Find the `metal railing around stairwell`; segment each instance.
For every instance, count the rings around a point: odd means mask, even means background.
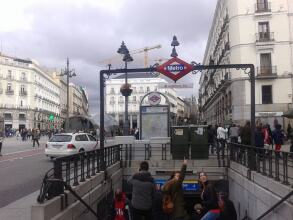
[[[64,187],[68,186],[67,188],[72,186],[76,186],[88,179],[103,171],[108,167],[120,161],[120,145],[113,145],[115,146],[110,146],[103,149],[98,149],[68,156],[60,157],[54,161],[53,168],[48,171],[44,177],[43,181],[37,201],[42,204],[46,199],[47,200],[64,193]]]
[[[288,168],[293,170],[293,152],[276,151],[272,149],[261,148],[245,145],[234,143],[227,143],[227,148],[229,152],[229,160],[241,164],[249,169],[248,165],[249,163],[254,165],[255,171],[263,175],[278,181],[282,182],[282,184],[287,185],[293,184],[293,179],[292,172],[288,172]]]
[[[285,196],[278,202],[268,210],[256,219],[256,220],[260,220],[262,219],[269,214],[280,205],[288,199],[293,195],[293,190]]]

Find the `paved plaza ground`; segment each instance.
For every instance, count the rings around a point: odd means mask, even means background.
[[[20,140],[20,138],[19,137],[18,141],[16,137],[8,137],[10,138],[5,138],[2,148],[2,153],[3,155],[17,152],[30,150],[35,149],[31,146],[33,146],[33,143],[31,139],[24,141]],[[45,145],[48,140],[48,138],[47,136],[43,136],[39,141],[40,145],[40,148],[45,148]],[[36,147],[37,149],[37,146]]]

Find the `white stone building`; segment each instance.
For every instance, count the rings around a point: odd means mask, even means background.
[[[79,87],[72,83],[70,83],[69,86],[69,114],[70,116],[75,115],[80,115],[83,108],[82,101],[82,92]]]
[[[159,85],[165,84],[169,83],[167,81],[159,77],[156,77],[148,73],[134,73],[128,75],[128,83],[130,83],[133,90],[132,94],[129,98],[129,103],[128,107],[129,113],[130,128],[139,127],[139,108],[141,99],[149,92],[154,91],[158,91],[164,94],[168,97],[170,104],[170,114],[173,122],[177,121],[176,120],[177,110],[177,104],[178,100],[176,91],[171,88],[160,88]],[[122,74],[121,76],[107,80],[106,83],[106,88],[105,95],[106,93],[105,106],[106,114],[112,115],[119,123],[122,127],[124,121],[125,103],[125,97],[121,95],[120,91],[120,87],[125,83],[125,76]],[[146,97],[144,104],[148,103],[147,99]]]
[[[219,0],[217,4],[215,13],[206,48],[203,64],[254,64],[256,69],[256,120],[263,123],[272,123],[276,119],[282,124],[287,124],[281,116],[286,111],[291,107],[292,101],[293,46],[293,2],[286,0]],[[225,70],[221,71],[207,71],[202,74],[200,79],[199,102],[202,120],[210,124],[217,124],[231,119],[238,123],[242,123],[246,120],[250,120],[250,85],[248,75],[240,70]]]
[[[26,128],[30,129],[36,127],[43,129],[56,125],[59,125],[60,105],[60,91],[59,87],[53,79],[51,75],[45,71],[41,69],[39,65],[34,61],[25,59],[21,59],[0,54],[0,114],[4,116],[6,130],[12,129],[19,129]],[[54,121],[49,120],[50,115],[54,115]]]

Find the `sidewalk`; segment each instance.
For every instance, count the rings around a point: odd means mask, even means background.
[[[36,203],[37,196],[39,195],[39,191],[36,191],[12,203],[11,203],[4,207],[0,208],[0,219],[3,220],[31,220],[31,206]]]

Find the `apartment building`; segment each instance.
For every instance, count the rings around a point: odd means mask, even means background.
[[[292,46],[293,34],[293,2],[286,0],[219,0],[217,4],[212,25],[210,31],[203,62],[204,65],[231,64],[254,64],[256,71],[256,91],[255,95],[256,103],[256,118],[257,122],[273,124],[273,120],[277,120],[281,124],[285,124],[289,123],[282,116],[285,111],[292,107],[292,96],[293,50]],[[242,70],[215,70],[203,72],[200,79],[199,100],[199,109],[201,113],[201,120],[211,124],[217,124],[232,120],[233,121],[241,124],[250,119],[250,87],[249,76]]]

